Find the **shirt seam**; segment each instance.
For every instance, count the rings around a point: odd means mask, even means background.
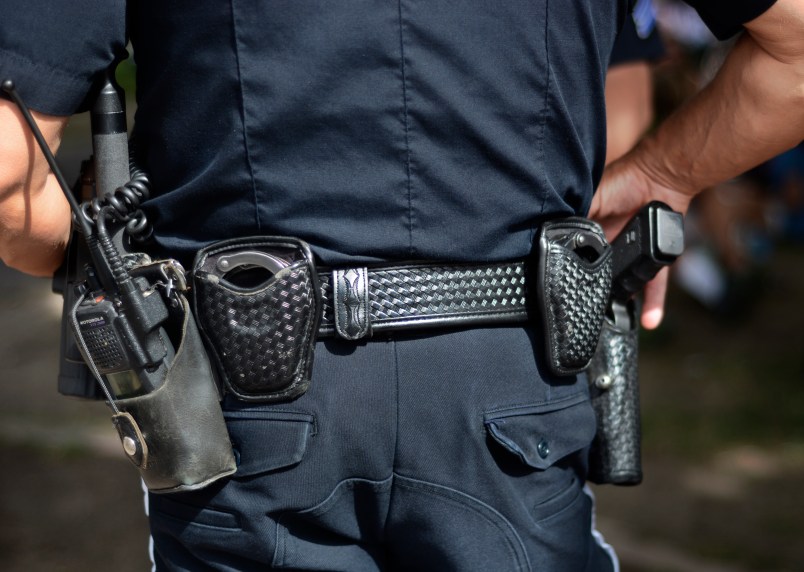
[[[544,35],[545,61],[546,77],[543,91],[542,106],[540,116],[538,136],[538,159],[542,167],[541,182],[544,187],[541,197],[539,209],[539,216],[543,215],[545,208],[547,187],[547,177],[545,172],[544,149],[546,127],[550,102],[550,86],[552,80],[550,54],[549,25],[550,13],[549,4],[551,3],[547,0],[544,5]],[[533,226],[531,228],[530,244],[531,248],[536,236],[537,228]]]
[[[248,133],[246,118],[247,111],[246,109],[245,92],[240,56],[240,41],[238,36],[234,1],[230,1],[233,40],[234,44],[234,53],[237,70],[237,77],[239,92],[243,142],[245,156],[251,182],[253,200],[255,225],[257,230],[261,230],[261,223],[259,211],[259,204],[255,173],[251,153],[250,139]]]
[[[414,217],[413,212],[412,179],[411,175],[412,165],[410,141],[410,131],[407,86],[407,75],[405,63],[404,32],[404,28],[402,10],[402,1],[398,0],[398,7],[399,28],[400,40],[400,65],[402,88],[402,96],[404,127],[406,158],[406,185],[408,209],[407,215],[408,221],[409,255],[415,255],[416,251],[413,244],[413,221]]]

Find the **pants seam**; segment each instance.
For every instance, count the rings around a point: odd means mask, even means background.
[[[398,459],[400,452],[400,389],[399,360],[397,344],[396,340],[391,339],[389,343],[391,344],[394,359],[393,362],[393,384],[395,412],[395,423],[394,448],[393,459],[391,465],[391,471],[392,477],[395,480]],[[388,511],[383,527],[383,537],[387,537],[388,524],[394,499],[394,487],[392,482],[389,496]]]
[[[516,564],[516,569],[531,571],[532,567],[526,550],[521,539],[512,524],[501,514],[492,507],[472,496],[455,489],[436,484],[401,476],[395,473],[394,481],[399,487],[422,492],[436,496],[472,512],[500,531],[506,540],[511,555]],[[499,518],[497,520],[491,518],[477,507],[480,506]],[[477,505],[467,502],[461,502],[468,499]]]

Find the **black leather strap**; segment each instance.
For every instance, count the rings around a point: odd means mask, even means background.
[[[365,267],[334,270],[331,275],[331,283],[333,306],[333,316],[335,324],[335,330],[340,337],[351,340],[355,340],[371,335],[371,324],[369,308],[368,283],[368,273]]]
[[[369,337],[372,333],[399,330],[525,322],[528,318],[526,270],[524,261],[489,265],[467,265],[418,264],[378,268],[348,268],[319,273],[323,304],[323,313],[319,329],[319,337],[337,336],[351,340]]]

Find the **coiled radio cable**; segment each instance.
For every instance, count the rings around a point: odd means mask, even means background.
[[[150,196],[151,184],[147,175],[134,161],[132,152],[130,162],[130,171],[131,179],[125,184],[115,189],[112,193],[102,197],[97,197],[81,204],[81,213],[86,222],[94,227],[101,216],[125,223],[126,233],[133,240],[140,243],[148,241],[153,233],[153,229],[144,212],[140,207]]]

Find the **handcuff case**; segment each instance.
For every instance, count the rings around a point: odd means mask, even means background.
[[[291,400],[303,394],[309,386],[312,370],[314,347],[321,310],[321,294],[312,254],[306,242],[290,237],[250,237],[217,242],[199,251],[194,262],[193,277],[194,305],[200,328],[226,390],[245,401],[275,402]]]

